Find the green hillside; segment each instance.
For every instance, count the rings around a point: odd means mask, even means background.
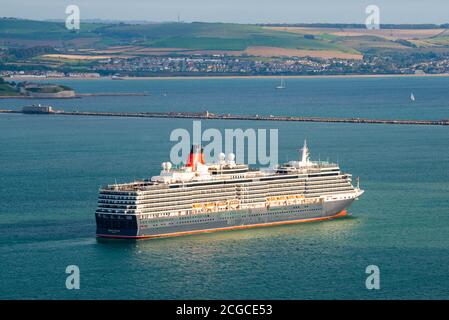
[[[9,83],[3,80],[5,79],[1,78],[0,79],[0,96],[16,96],[20,95],[19,91],[13,86]]]
[[[268,30],[258,26],[236,24],[218,23],[199,23],[197,22],[188,24],[184,23],[170,23],[143,25],[123,25],[109,26],[96,30],[109,38],[120,40],[126,39],[152,47],[173,47],[204,50],[244,50],[249,46],[268,46],[297,49],[307,49],[324,50],[328,49],[339,50],[344,50],[344,48],[326,41],[311,39],[306,39],[302,36],[286,32]]]
[[[82,30],[78,33],[70,31],[65,28],[65,23],[61,22],[57,22],[37,21],[17,19],[7,18],[0,18],[0,39],[9,41],[16,40],[20,42],[20,40],[53,40],[66,41],[78,38],[88,38],[97,36],[93,31],[103,25],[98,24],[83,24]]]
[[[21,45],[26,45],[33,42],[46,40],[53,41],[53,45],[75,46],[79,48],[104,48],[116,45],[139,45],[148,47],[177,48],[204,50],[244,50],[249,46],[267,46],[294,49],[319,50],[334,50],[351,53],[351,49],[324,39],[308,39],[303,35],[267,29],[260,26],[222,23],[161,23],[132,25],[134,24],[118,24],[82,23],[79,32],[68,31],[65,27],[63,22],[52,22],[9,19],[0,19],[0,40],[8,46]]]
[[[56,69],[60,74],[93,72],[103,75],[151,76],[162,73],[167,75],[252,74],[269,74],[283,72],[293,74],[366,74],[441,73],[449,73],[447,62],[449,55],[449,25],[403,25],[395,25],[380,30],[369,30],[360,25],[348,26],[335,25],[321,26],[300,25],[296,26],[280,25],[259,25],[194,22],[141,23],[81,22],[81,29],[76,31],[66,30],[64,21],[35,21],[0,17],[0,70],[5,70],[13,74],[17,72],[40,74]],[[185,64],[183,59],[198,55],[206,57],[217,55],[217,59],[195,59]],[[2,92],[8,92],[8,88],[4,87]],[[303,63],[299,58],[309,60]],[[179,57],[172,60],[167,57]]]
[[[106,49],[112,46],[139,46],[151,48],[181,48],[191,50],[229,50],[242,51],[251,46],[274,47],[289,49],[318,50],[330,50],[348,53],[358,53],[373,49],[379,50],[386,49],[409,49],[415,47],[449,47],[449,36],[445,31],[435,35],[422,36],[423,29],[418,26],[414,30],[409,26],[403,26],[407,33],[398,33],[394,37],[390,37],[391,29],[397,31],[400,26],[375,34],[350,34],[354,30],[359,32],[364,29],[342,29],[335,26],[331,28],[311,28],[301,29],[286,27],[278,27],[225,23],[204,23],[200,22],[186,23],[147,23],[143,24],[111,23],[90,23],[82,22],[80,30],[75,32],[66,29],[64,22],[37,21],[8,18],[0,18],[0,46],[7,47],[24,47],[48,45],[56,48],[77,49]],[[436,30],[447,30],[440,26],[435,26]],[[416,31],[416,38],[409,35]],[[347,35],[342,31],[349,31]]]

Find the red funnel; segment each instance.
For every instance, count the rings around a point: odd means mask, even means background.
[[[205,164],[204,160],[203,149],[199,147],[201,146],[195,145],[194,144],[191,148],[191,149],[187,163],[186,167],[191,167],[194,171],[196,168],[197,163],[200,163]]]

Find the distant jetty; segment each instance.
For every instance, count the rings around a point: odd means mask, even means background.
[[[235,120],[258,121],[279,121],[302,122],[340,123],[380,124],[409,125],[427,125],[449,126],[449,119],[437,120],[403,120],[352,118],[316,117],[289,116],[261,115],[244,115],[222,114],[215,114],[207,111],[203,112],[91,112],[69,111],[64,111],[44,108],[38,112],[34,108],[32,113],[54,115],[79,116],[123,117],[148,118],[172,118],[193,119],[216,120]],[[0,113],[30,113],[29,107],[25,107],[21,110],[0,110]]]
[[[136,93],[130,92],[108,92],[104,93],[79,93],[75,96],[81,98],[81,97],[100,96],[147,96],[151,95],[147,92]]]
[[[31,99],[35,100],[40,99],[74,99],[86,97],[116,97],[120,96],[124,97],[141,96],[149,96],[150,94],[146,92],[138,93],[117,92],[95,93],[83,93],[65,94],[65,93],[69,91],[65,91],[64,94],[59,93],[60,94],[47,94],[39,96],[40,95],[6,95],[0,96],[0,99]]]

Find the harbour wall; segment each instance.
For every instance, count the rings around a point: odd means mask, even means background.
[[[428,125],[449,126],[449,119],[437,120],[418,120],[386,119],[347,118],[321,117],[284,116],[276,116],[272,115],[268,116],[260,115],[244,115],[216,114],[205,112],[198,113],[196,112],[90,112],[68,111],[59,111],[55,110],[47,115],[85,116],[120,117],[156,118],[174,118],[193,119],[216,120],[235,120],[258,121],[279,121],[302,122],[342,123],[378,124],[413,125]],[[0,110],[0,113],[22,113],[22,111],[12,110]]]

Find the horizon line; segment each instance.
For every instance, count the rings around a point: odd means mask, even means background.
[[[93,18],[86,18],[79,21],[105,23],[122,23],[145,24],[174,23],[213,23],[230,24],[253,25],[306,25],[343,25],[364,26],[364,24],[359,22],[252,22],[236,22],[214,21],[190,21],[164,20],[156,21],[136,19],[115,19]],[[449,25],[449,21],[442,23],[430,23],[432,22],[424,23],[381,23],[380,26],[409,26],[413,25],[420,26],[440,26]],[[7,20],[5,19],[35,21],[46,22],[65,22],[64,19],[47,18],[45,19],[34,19],[19,17],[14,17],[2,16],[0,19]]]

